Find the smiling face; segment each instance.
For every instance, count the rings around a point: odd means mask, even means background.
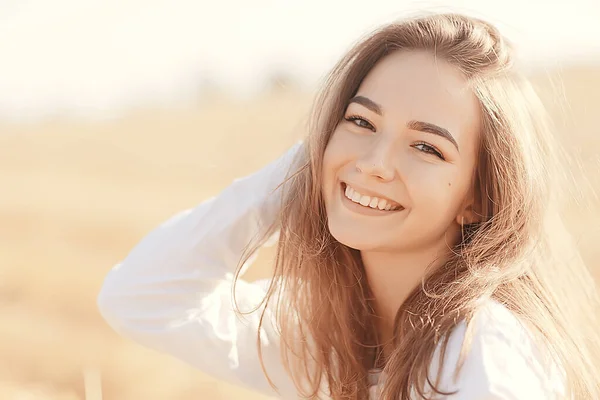
[[[359,250],[382,251],[423,251],[445,248],[456,243],[460,237],[460,223],[476,222],[472,207],[473,197],[473,177],[477,162],[480,121],[478,101],[465,80],[456,68],[424,51],[399,51],[386,56],[370,71],[349,103],[325,150],[322,173],[323,183],[322,190],[331,234],[341,243]]]

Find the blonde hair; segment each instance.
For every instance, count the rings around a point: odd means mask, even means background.
[[[492,298],[504,305],[528,326],[564,373],[567,391],[576,398],[600,398],[597,374],[598,360],[596,293],[591,276],[575,252],[565,255],[574,248],[556,212],[558,202],[552,189],[563,172],[559,167],[560,150],[554,143],[548,119],[533,89],[512,67],[510,46],[493,25],[478,19],[454,14],[436,14],[404,20],[382,27],[353,47],[334,67],[314,104],[309,134],[297,169],[284,185],[285,194],[279,219],[272,229],[280,229],[273,280],[265,299],[266,304],[277,297],[276,316],[282,339],[282,360],[302,396],[317,399],[324,378],[333,399],[363,399],[368,397],[368,372],[370,368],[372,349],[378,345],[371,298],[359,252],[336,241],[329,232],[321,188],[321,170],[324,151],[351,98],[369,71],[383,58],[392,52],[410,50],[430,51],[462,72],[479,100],[482,118],[481,145],[475,181],[482,221],[465,227],[462,239],[445,265],[428,275],[421,286],[414,290],[398,311],[396,318],[394,349],[384,368],[386,378],[382,399],[409,399],[413,392],[427,399],[424,391],[428,384],[438,394],[437,381],[430,382],[429,369],[437,347],[445,348],[449,335],[460,319],[469,324],[482,298]],[[264,238],[260,238],[248,250],[241,264],[247,260]]]

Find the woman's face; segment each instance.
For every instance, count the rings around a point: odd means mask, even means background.
[[[473,201],[473,179],[477,158],[480,113],[477,100],[464,78],[456,68],[426,52],[402,52],[398,51],[381,60],[364,79],[356,95],[349,103],[326,148],[323,163],[323,194],[331,233],[341,243],[359,250],[382,251],[415,251],[432,249],[454,244],[460,237],[460,223],[474,222]]]

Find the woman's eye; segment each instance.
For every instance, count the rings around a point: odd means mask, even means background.
[[[419,143],[413,146],[413,147],[425,153],[433,154],[442,160],[446,160],[445,159],[440,151],[439,151],[434,147],[425,143]]]
[[[350,116],[345,118],[346,121],[351,122],[357,126],[363,128],[369,129],[373,131],[375,131],[375,129],[371,123],[367,120],[359,116]]]

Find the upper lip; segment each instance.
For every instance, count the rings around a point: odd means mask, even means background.
[[[389,198],[389,197],[375,191],[371,190],[368,189],[356,184],[342,181],[343,184],[349,186],[359,192],[360,194],[378,198],[380,199],[384,199],[389,202],[390,202],[395,205],[401,206],[401,204]]]

